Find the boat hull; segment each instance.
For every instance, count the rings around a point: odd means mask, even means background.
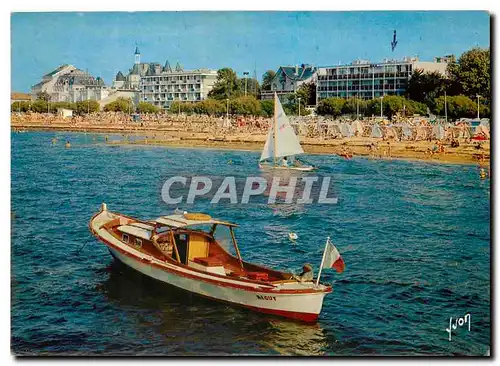
[[[272,293],[268,291],[264,291],[260,292],[255,290],[249,291],[242,289],[208,283],[192,278],[185,277],[177,275],[156,267],[127,255],[116,249],[108,246],[109,250],[114,257],[125,265],[147,276],[165,283],[198,295],[215,300],[240,306],[259,312],[298,320],[306,322],[312,322],[316,321],[321,311],[323,300],[325,293],[323,292],[299,294],[293,293],[284,294],[278,292]]]
[[[312,166],[305,166],[299,167],[291,166],[287,167],[283,166],[274,166],[270,164],[259,164],[260,169],[268,169],[287,170],[301,171],[305,172],[317,170],[317,168]]]

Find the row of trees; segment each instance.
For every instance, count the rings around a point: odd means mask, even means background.
[[[93,100],[85,101],[80,101],[75,103],[67,102],[48,102],[45,100],[39,99],[33,102],[23,101],[16,101],[11,104],[11,112],[26,112],[30,111],[38,113],[55,113],[61,108],[73,110],[76,114],[82,115],[87,113],[91,113],[99,111],[99,103]]]
[[[391,118],[398,113],[404,115],[410,116],[414,114],[425,115],[429,113],[442,116],[445,115],[445,98],[442,96],[433,99],[430,106],[425,103],[416,101],[400,96],[386,96],[382,99],[365,100],[353,98],[346,99],[340,98],[330,98],[322,100],[317,107],[316,112],[320,115],[337,117],[346,114],[355,115],[358,109],[361,116],[380,115],[382,104],[382,109],[383,115]],[[451,119],[455,119],[465,117],[474,118],[477,114],[477,104],[469,98],[463,95],[451,96],[446,98],[447,116]],[[490,111],[489,106],[482,104],[479,111],[481,116],[490,116]]]

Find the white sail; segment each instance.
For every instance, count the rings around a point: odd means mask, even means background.
[[[277,103],[276,114],[276,124],[277,130],[275,135],[276,143],[276,149],[275,156],[276,158],[294,155],[303,154],[304,152],[301,146],[293,128],[290,123],[288,117],[287,117],[277,96],[275,96],[275,103]]]
[[[270,126],[265,145],[260,158],[260,161],[272,158],[271,159],[292,156],[300,154],[305,154],[303,150],[292,126],[282,107],[282,106],[276,94],[275,95],[275,116]],[[274,133],[275,126],[277,132]]]
[[[261,161],[268,159],[273,158],[274,155],[273,150],[274,143],[273,134],[273,126],[271,123],[271,128],[270,126],[269,130],[264,148],[261,155],[260,160]]]

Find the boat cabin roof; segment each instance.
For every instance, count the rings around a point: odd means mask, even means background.
[[[129,234],[141,239],[150,240],[151,238],[151,231],[153,228],[152,226],[150,231],[144,227],[140,227],[136,226],[137,223],[136,223],[129,225],[122,225],[118,227],[118,231],[123,232],[121,233]],[[148,225],[143,225],[146,226]]]
[[[180,214],[173,214],[175,215],[161,216],[154,221],[159,224],[168,226],[174,228],[181,228],[191,226],[200,225],[204,225],[217,224],[234,227],[238,226],[235,224],[219,220],[213,218],[197,220],[187,219],[184,215]]]

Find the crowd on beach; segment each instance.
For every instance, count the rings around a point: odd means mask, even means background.
[[[422,117],[405,118],[395,117],[392,121],[382,118],[372,118],[358,121],[345,118],[339,118],[335,119],[321,116],[290,116],[290,122],[299,136],[318,138],[323,140],[336,139],[347,139],[355,137],[367,137],[398,141],[429,141],[434,139],[456,145],[460,141],[469,142],[473,139],[484,140],[490,140],[489,120],[481,120],[480,125],[474,126],[465,121],[431,123],[428,118]],[[237,134],[265,135],[273,122],[273,118],[246,116],[220,116],[169,114],[153,114],[131,115],[120,112],[98,112],[83,115],[64,118],[56,114],[25,113],[21,114],[13,113],[11,118],[13,126],[27,124],[46,126],[67,126],[78,129],[98,127],[106,128],[131,129],[183,131],[190,132],[205,133],[215,136]]]

